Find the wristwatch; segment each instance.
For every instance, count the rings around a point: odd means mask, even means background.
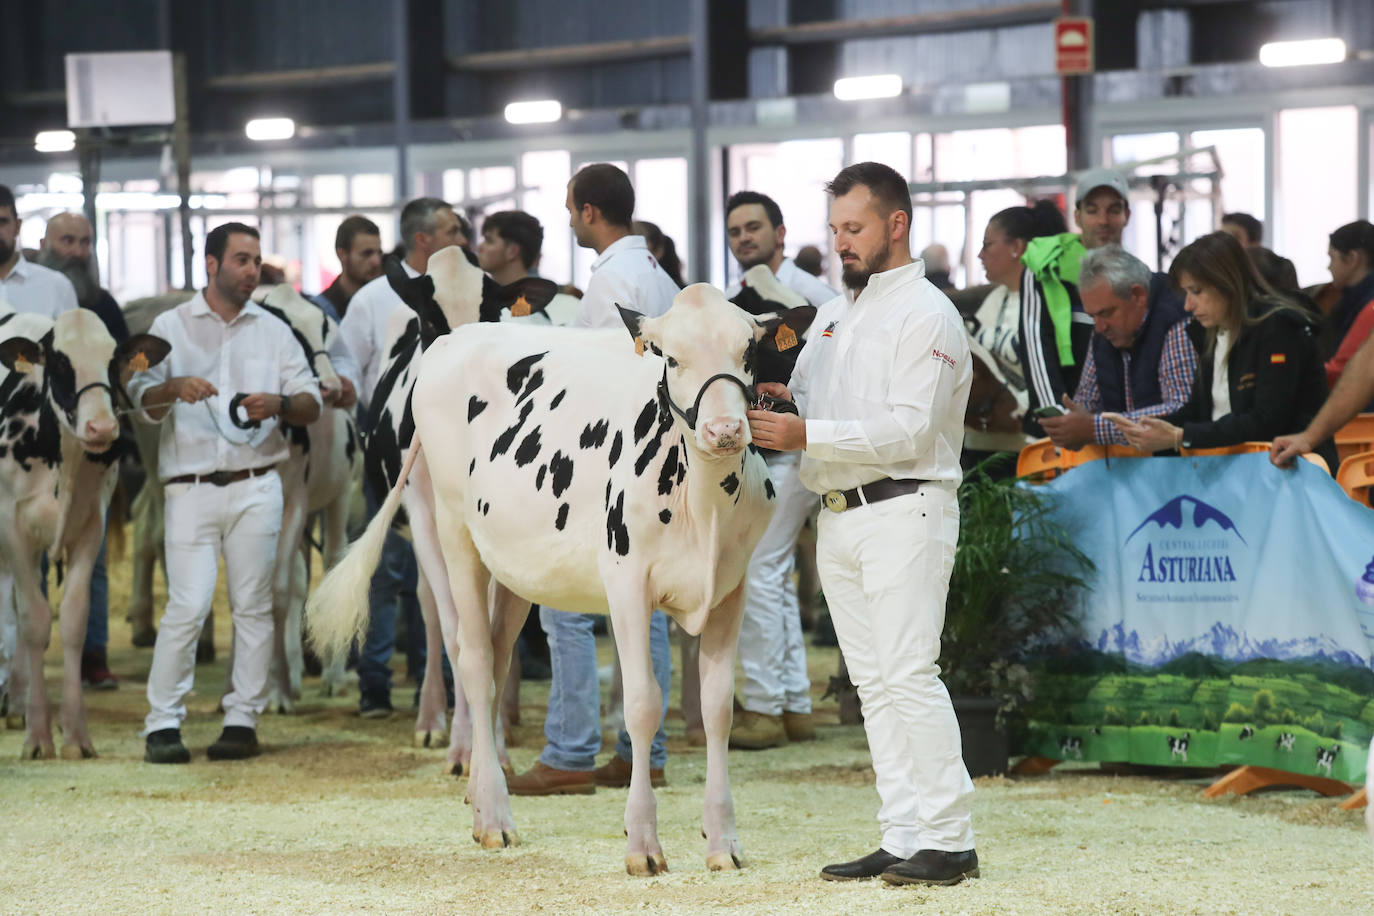
[[[279,395],[280,402],[279,415],[283,417],[287,411],[289,406],[289,399],[284,395]]]

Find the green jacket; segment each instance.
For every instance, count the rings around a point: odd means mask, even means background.
[[[1077,285],[1081,260],[1086,250],[1079,234],[1066,232],[1058,235],[1042,237],[1031,240],[1021,261],[1030,270],[1042,289],[1047,310],[1051,318],[1060,364],[1064,366],[1072,366],[1076,364],[1070,337],[1073,303],[1064,283]]]

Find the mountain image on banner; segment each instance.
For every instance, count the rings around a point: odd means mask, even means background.
[[[1191,524],[1194,529],[1201,529],[1207,522],[1214,522],[1224,531],[1232,531],[1245,544],[1245,540],[1232,520],[1224,513],[1212,506],[1194,497],[1185,494],[1174,498],[1148,516],[1127,538],[1125,543],[1129,543],[1134,536],[1153,522],[1161,528],[1173,528],[1183,532],[1185,521],[1185,509],[1190,506],[1192,510]]]
[[[1349,666],[1369,667],[1369,659],[1340,646],[1328,636],[1312,636],[1285,640],[1269,638],[1254,639],[1224,623],[1216,622],[1204,633],[1174,641],[1163,635],[1142,637],[1134,630],[1127,632],[1120,622],[1101,631],[1096,640],[1086,644],[1098,651],[1123,654],[1128,661],[1156,668],[1184,654],[1195,653],[1239,662],[1263,658],[1280,660],[1309,659],[1315,658]]]

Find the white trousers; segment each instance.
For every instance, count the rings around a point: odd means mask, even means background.
[[[184,699],[193,686],[196,642],[211,607],[218,576],[218,560],[223,555],[234,634],[232,688],[223,699],[224,726],[256,727],[257,716],[266,708],[273,634],[272,585],[276,549],[282,521],[283,505],[280,477],[274,471],[220,487],[209,484],[170,484],[165,487],[165,538],[168,597],[166,610],[159,625],[147,689],[150,711],[145,721],[147,732],[180,726],[186,715]]]
[[[741,693],[745,710],[775,716],[784,712],[811,713],[810,683],[801,628],[797,592],[793,582],[796,541],[805,522],[820,498],[805,488],[798,479],[800,452],[766,453],[766,459],[776,496],[774,514],[750,561],[747,573],[747,592],[737,651],[744,677]]]
[[[954,487],[930,484],[913,493],[838,513],[822,511],[818,528],[817,566],[840,646],[860,696],[879,796],[882,849],[905,858],[922,849],[962,851],[974,848],[971,814],[972,783],[962,760],[960,730],[937,664],[948,587],[958,535],[959,513]]]

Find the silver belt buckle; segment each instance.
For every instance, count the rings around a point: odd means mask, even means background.
[[[838,490],[833,490],[826,492],[823,496],[823,503],[828,510],[838,513],[845,511],[848,507],[846,499],[842,491]]]
[[[203,480],[217,487],[223,487],[233,482],[233,476],[234,472],[222,470],[218,470],[203,477]]]

